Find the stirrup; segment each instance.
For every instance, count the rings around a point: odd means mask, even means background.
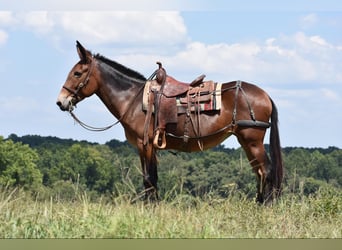
[[[161,130],[159,128],[156,132],[153,142],[153,146],[156,148],[160,149],[164,149],[166,146],[166,133],[163,129],[161,136],[160,134]]]

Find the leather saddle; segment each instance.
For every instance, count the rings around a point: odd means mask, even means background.
[[[146,112],[146,117],[144,131],[144,145],[148,140],[148,133],[151,116],[153,112],[155,117],[154,128],[154,136],[153,145],[160,150],[166,147],[166,125],[173,123],[177,123],[179,113],[180,114],[195,112],[198,114],[197,120],[199,116],[200,109],[199,105],[211,102],[212,99],[216,92],[216,85],[218,84],[211,81],[204,81],[205,75],[201,75],[195,79],[190,83],[186,83],[178,81],[172,77],[167,75],[166,72],[161,63],[156,63],[160,66],[155,73],[155,79],[147,82],[145,87],[143,104],[143,108]]]

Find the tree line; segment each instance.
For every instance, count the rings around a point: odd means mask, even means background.
[[[0,187],[19,187],[38,195],[42,198],[53,197],[57,199],[73,199],[78,192],[86,191],[92,198],[107,197],[113,197],[124,194],[133,194],[137,195],[143,190],[140,163],[137,151],[126,142],[122,142],[114,139],[104,144],[100,144],[48,136],[29,135],[20,137],[12,133],[8,138],[0,137]],[[233,194],[245,194],[250,197],[254,197],[256,190],[256,178],[242,149],[230,149],[220,145],[212,149],[202,152],[186,153],[171,151],[159,151],[158,155],[159,159],[159,191],[162,196],[171,196],[177,193],[184,193],[196,196],[215,195],[223,198]],[[320,148],[286,147],[282,149],[285,171],[284,193],[299,193],[305,195],[311,195],[318,191],[320,187],[328,186],[342,191],[342,150],[336,147]]]

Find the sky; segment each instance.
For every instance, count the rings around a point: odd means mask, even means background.
[[[201,74],[206,74],[206,79],[221,82],[240,80],[251,82],[262,88],[271,96],[278,108],[281,146],[322,147],[334,146],[342,148],[342,6],[341,1],[326,0],[322,1],[307,0],[299,1],[207,1],[193,0],[187,1],[123,0],[72,1],[60,0],[55,2],[34,0],[23,1],[17,0],[4,2],[0,0],[0,70],[1,78],[0,109],[0,136],[6,137],[10,134],[52,136],[103,143],[112,139],[125,140],[123,128],[119,125],[105,132],[89,132],[74,123],[70,115],[60,111],[55,102],[68,73],[78,59],[75,46],[77,40],[94,53],[99,53],[149,77],[156,68],[155,61],[161,61],[169,74],[182,81],[190,81]],[[97,97],[93,96],[79,103],[75,112],[82,121],[94,126],[106,126],[116,121]],[[239,147],[236,139],[230,138],[223,143],[227,147]],[[268,133],[264,142],[268,143]]]

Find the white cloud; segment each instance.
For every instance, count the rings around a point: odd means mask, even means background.
[[[179,72],[185,75],[187,71],[189,75],[188,81],[194,76],[191,74],[205,73],[211,79],[223,81],[239,79],[257,82],[277,83],[284,84],[305,83],[309,85],[313,84],[336,84],[342,82],[342,67],[341,61],[342,53],[341,46],[331,44],[322,37],[317,35],[313,36],[309,36],[301,32],[288,36],[282,35],[278,37],[266,39],[264,43],[207,44],[200,42],[189,42],[186,47],[176,52],[174,56],[147,56],[130,54],[129,56],[123,56],[119,59],[126,63],[138,61],[140,65],[149,64],[157,59],[163,61],[166,68],[173,72]]]
[[[303,16],[300,20],[300,26],[305,29],[309,28],[313,26],[318,22],[318,18],[316,14],[314,13],[310,13],[312,14],[309,14],[305,16]]]
[[[162,43],[168,45],[183,43],[187,40],[187,33],[185,25],[178,11],[155,11],[151,12],[143,11],[70,11],[63,12],[50,11],[33,11],[31,12],[18,12],[14,14],[7,12],[0,12],[0,23],[10,24],[17,27],[23,27],[35,33],[46,35],[47,39],[51,37],[60,41],[63,41],[65,37],[81,40],[88,44],[99,44],[112,43],[133,44],[137,45],[142,44],[155,44]]]
[[[0,11],[0,28],[5,28],[11,25],[15,22],[15,19],[13,17],[11,12],[7,11]],[[8,39],[8,33],[6,30],[2,29],[0,29],[0,46],[6,44],[6,43]]]
[[[114,54],[113,58],[129,65],[138,66],[138,69],[149,69],[149,65],[154,65],[155,60],[162,60],[165,66],[173,72],[179,72],[185,75],[188,71],[189,79],[195,76],[191,74],[206,73],[210,79],[216,78],[221,81],[239,79],[260,82],[273,82],[282,83],[305,82],[337,83],[342,81],[341,56],[342,46],[332,44],[320,35],[309,36],[302,32],[298,32],[291,35],[280,35],[276,37],[271,37],[262,42],[243,42],[230,44],[226,43],[207,44],[200,41],[191,41],[188,36],[186,26],[180,13],[176,11],[155,11],[151,12],[143,11],[119,11],[87,12],[83,11],[63,12],[33,11],[35,12],[20,13],[0,12],[0,25],[23,27],[54,41],[64,42],[78,39],[92,49],[100,48],[103,44],[109,54],[104,54],[109,57]],[[304,22],[311,23],[317,22],[316,14],[311,14],[303,17]],[[0,44],[6,42],[8,34],[0,29]],[[101,49],[96,51],[103,53]]]
[[[15,17],[14,17],[12,12],[8,11],[0,11],[0,26],[7,26],[11,25],[16,22]]]
[[[325,126],[325,120],[332,114],[338,114],[342,103],[339,94],[333,89],[307,86],[307,88],[303,88],[299,86],[288,89],[280,89],[275,87],[271,88],[265,88],[274,101],[278,108],[281,134],[284,145],[321,145],[319,146],[339,145],[339,141],[334,138],[329,138],[329,133],[321,133],[320,129]],[[339,125],[342,121],[341,116],[337,116],[335,122],[329,125],[329,131],[339,131]]]
[[[326,99],[333,102],[337,102],[341,103],[341,97],[340,99],[339,94],[334,91],[330,89],[324,88],[323,87],[320,91],[321,94],[322,92],[322,96]]]
[[[167,69],[171,72],[179,72],[185,75],[187,71],[190,76],[187,80],[195,76],[191,74],[205,73],[210,78],[214,80],[225,81],[239,79],[257,82],[278,83],[284,84],[305,83],[309,85],[313,84],[336,84],[342,82],[342,68],[340,59],[342,56],[341,46],[331,44],[319,35],[309,36],[301,32],[288,36],[283,35],[276,38],[269,38],[263,43],[242,43],[228,44],[224,43],[214,44],[207,44],[200,42],[189,42],[187,46],[176,52],[174,56],[170,55],[164,56],[153,55],[133,54],[120,56],[120,60],[126,63],[137,61],[140,65],[149,64],[157,59],[162,61]]]
[[[6,43],[8,38],[8,35],[5,31],[1,30],[0,31],[0,46]]]
[[[151,0],[117,0],[113,1],[107,0],[99,0],[95,1],[89,0],[83,0],[81,4],[79,1],[62,0],[56,1],[28,0],[23,1],[21,0],[13,0],[9,1],[3,1],[0,6],[5,9],[20,11],[45,10],[54,11],[58,10],[59,11],[71,10],[72,11],[103,11],[114,10],[112,11],[124,10],[128,11],[135,10],[148,11],[153,10],[188,9],[192,10],[195,9],[207,10],[209,6],[201,1],[195,0],[197,1],[190,0],[186,1],[176,0],[165,0],[161,1]]]
[[[47,34],[53,31],[54,25],[53,15],[46,11],[37,11],[35,12],[21,13],[17,15],[17,19],[26,27],[36,33],[43,34]]]
[[[186,37],[186,29],[182,19],[178,12],[139,12],[132,11],[128,12],[66,12],[59,15],[59,20],[60,24],[65,31],[74,36],[84,40],[91,44],[112,43],[133,43],[137,44],[142,43],[148,43],[153,44],[162,42],[168,44],[172,44],[182,42]]]
[[[310,37],[310,41],[320,46],[329,47],[333,47],[325,41],[322,37],[315,35],[317,36],[312,36]]]

